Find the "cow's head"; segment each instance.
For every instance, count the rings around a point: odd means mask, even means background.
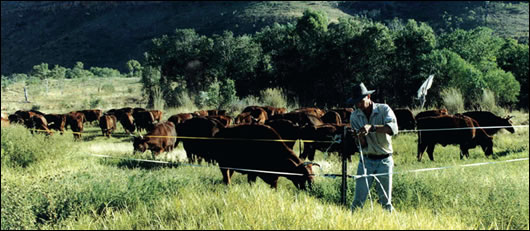
[[[134,152],[140,152],[142,153],[146,151],[148,147],[148,145],[146,141],[143,137],[139,136],[141,137],[134,137],[133,144]]]
[[[504,118],[504,119],[506,123],[506,124],[503,125],[508,127],[505,128],[511,133],[515,133],[515,129],[513,128],[511,118],[515,117],[514,116],[508,115],[508,116]]]
[[[292,180],[296,187],[300,189],[306,189],[306,184],[307,182],[307,186],[311,189],[312,188],[312,184],[314,181],[314,176],[312,168],[313,165],[320,167],[320,165],[316,163],[312,162],[304,162],[297,167],[297,172],[303,174],[303,176],[297,176],[292,178]]]

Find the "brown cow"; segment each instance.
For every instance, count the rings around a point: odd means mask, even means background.
[[[2,127],[7,126],[9,126],[9,122],[8,115],[6,113],[2,112],[1,115],[1,125]]]
[[[155,123],[155,119],[152,113],[148,111],[137,111],[132,114],[135,126],[138,132],[140,132],[143,130],[149,131],[153,129]]]
[[[209,115],[207,110],[198,110],[200,111],[196,111],[193,113],[199,116],[207,116]]]
[[[45,117],[39,114],[34,114],[36,115],[32,116],[30,120],[31,122],[26,125],[28,128],[32,129],[31,132],[33,135],[33,129],[40,133],[44,133],[47,135],[51,135],[52,133],[49,129],[47,125],[47,121]]]
[[[315,126],[324,124],[322,120],[318,117],[304,112],[288,112],[290,113],[281,114],[277,114],[273,116],[270,118],[271,120],[280,119],[286,119],[298,124],[299,126],[303,126],[310,125]]]
[[[415,116],[415,120],[418,120],[420,118],[432,116],[448,115],[448,113],[447,109],[443,108],[442,109],[430,110],[424,111],[419,113]]]
[[[53,129],[59,131],[61,135],[63,135],[65,128],[66,124],[67,116],[66,114],[45,114],[44,116],[46,119],[48,123],[48,127],[49,129]]]
[[[192,118],[197,115],[190,113],[178,113],[180,114],[176,114],[169,117],[168,120],[169,121],[173,122],[176,125],[184,121]]]
[[[418,130],[431,129],[444,129],[437,131],[422,131],[418,132],[418,149],[417,160],[421,161],[423,153],[427,147],[427,152],[431,161],[434,160],[433,154],[435,146],[438,143],[444,146],[448,144],[459,144],[461,149],[460,158],[463,159],[463,156],[469,157],[468,149],[476,147],[479,143],[487,157],[493,153],[493,147],[492,137],[487,134],[482,128],[474,128],[479,125],[476,121],[469,117],[460,115],[441,115],[443,116],[424,117],[417,120],[417,126]]]
[[[98,109],[88,109],[90,110],[85,110],[77,111],[83,113],[85,117],[85,121],[91,123],[94,121],[98,121],[99,123],[99,118],[100,118],[102,114],[102,110]]]
[[[268,119],[267,112],[263,109],[261,107],[257,107],[249,111],[240,113],[235,119],[234,123],[237,124],[255,124],[253,123],[260,124],[264,124],[267,119]]]
[[[72,132],[73,130],[73,135],[75,140],[79,140],[83,131],[83,121],[85,121],[85,114],[80,112],[74,111],[67,113],[66,121],[66,125],[65,127],[66,129],[69,125]]]
[[[265,125],[248,125],[244,124],[223,129],[214,136],[217,138],[224,138],[228,140],[216,140],[214,145],[212,145],[213,153],[213,157],[218,163],[223,176],[223,183],[230,184],[232,175],[235,171],[248,175],[248,181],[251,183],[256,181],[258,176],[273,188],[277,188],[277,183],[280,175],[292,181],[295,186],[300,189],[305,189],[307,184],[310,188],[314,179],[312,168],[312,163],[303,163],[283,142],[263,141],[249,141],[246,139],[269,139],[276,140],[281,138],[276,131],[269,126]],[[255,172],[257,171],[268,171],[266,172]]]
[[[340,125],[334,124],[323,124],[325,125],[311,126],[306,126],[301,129],[302,139],[306,140],[310,140],[314,142],[304,142],[304,150],[300,157],[303,161],[306,157],[311,161],[313,161],[315,156],[315,150],[319,150],[323,152],[337,152],[342,154],[346,153],[346,157],[351,163],[351,156],[358,150],[356,145],[348,145],[345,150],[344,146],[345,142],[341,142],[341,139],[343,139],[344,129],[350,127],[344,124]],[[351,130],[347,129],[347,133],[346,138],[352,138]],[[350,140],[349,144],[352,144],[352,141]]]
[[[116,130],[116,126],[117,120],[116,116],[111,114],[104,114],[104,115],[100,117],[99,123],[103,136],[109,137],[110,138],[113,131]]]
[[[342,120],[342,123],[347,124],[349,124],[350,117],[352,112],[353,112],[353,108],[336,108],[331,110],[336,111],[334,112],[338,112]]]
[[[289,148],[293,149],[295,144],[296,140],[300,139],[301,135],[301,129],[298,124],[286,119],[277,119],[273,120],[267,120],[264,124],[271,127],[285,140],[294,140],[292,141],[284,141],[284,142]]]
[[[253,118],[250,113],[251,112],[243,112],[241,113],[235,117],[234,122],[234,124],[250,124],[256,122],[257,124],[257,120],[253,120]]]
[[[224,129],[224,125],[218,120],[200,116],[190,119],[186,120],[180,124],[176,125],[177,134],[179,134],[179,137],[176,142],[175,147],[182,140],[183,145],[189,162],[192,163],[197,160],[200,164],[203,159],[212,164],[213,160],[211,157],[211,140],[208,140],[208,138],[212,138],[218,131]]]
[[[501,128],[499,128],[504,126],[506,130],[507,130],[511,133],[515,133],[515,130],[510,119],[511,117],[509,116],[505,118],[500,117],[490,112],[486,111],[469,111],[471,112],[467,112],[463,113],[463,115],[468,116],[476,120],[481,127],[494,127],[496,126],[497,128],[485,128],[486,133],[491,136],[497,133]]]
[[[207,117],[210,118],[211,118],[219,120],[224,126],[224,127],[228,127],[228,126],[232,125],[232,118],[230,116],[222,115],[211,115]]]
[[[313,107],[306,107],[304,108],[300,108],[293,111],[291,112],[303,112],[317,117],[320,118],[325,114],[325,111],[319,108]]]
[[[176,138],[177,134],[174,123],[169,121],[157,124],[152,131],[151,131],[143,137],[135,137],[133,143],[134,152],[144,152],[148,149],[151,150],[152,158],[155,159],[155,156],[162,152],[169,152],[173,150],[176,145]]]
[[[45,133],[48,135],[52,133],[49,129],[47,125],[47,121],[44,117],[42,112],[37,111],[33,110],[29,111],[18,110],[12,115],[8,116],[9,121],[12,123],[20,123],[24,125],[29,129],[31,129],[31,133],[33,134],[35,129],[36,130],[41,133]]]
[[[159,110],[147,110],[153,114],[154,120],[155,120],[159,123],[162,120],[163,112]]]
[[[332,110],[331,110],[327,112],[321,117],[321,119],[324,123],[335,124],[339,125],[342,124],[342,120],[338,112],[336,112]]]
[[[393,110],[397,120],[399,130],[414,130],[415,128],[415,119],[411,110],[407,108],[399,108],[394,110]]]
[[[130,134],[134,132],[135,128],[134,121],[134,119],[132,115],[133,111],[133,109],[129,107],[125,107],[127,108],[116,109],[112,109],[108,111],[107,110],[107,114],[111,114],[115,115],[117,119],[120,123],[124,129],[126,133]]]
[[[279,108],[271,106],[257,106],[253,105],[255,106],[246,106],[242,112],[250,112],[255,110],[258,108],[260,108],[266,111],[268,117],[278,114],[282,114],[286,113],[287,109],[285,108]]]
[[[226,114],[226,110],[221,110],[213,109],[211,110],[207,110],[208,116],[216,116],[221,115],[225,116]]]

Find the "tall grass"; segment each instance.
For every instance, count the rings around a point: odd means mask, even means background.
[[[287,106],[287,97],[284,93],[283,95],[282,89],[278,88],[267,88],[267,89],[260,91],[261,102],[265,105],[276,107],[281,107],[286,108]]]
[[[443,104],[447,109],[450,114],[453,114],[460,113],[464,112],[464,102],[465,102],[461,92],[458,89],[454,88],[448,88],[450,89],[446,89],[442,90],[441,95],[443,100]]]
[[[223,185],[220,170],[214,165],[167,167],[137,164],[121,159],[102,159],[86,155],[92,153],[120,156],[131,156],[132,145],[129,139],[89,139],[84,142],[73,143],[70,138],[55,141],[54,145],[72,146],[72,152],[63,151],[46,155],[23,168],[2,164],[2,229],[355,229],[528,229],[528,179],[529,170],[527,161],[462,168],[458,167],[443,170],[418,173],[398,174],[394,177],[393,202],[397,212],[390,214],[386,212],[375,202],[377,195],[372,187],[374,210],[368,200],[364,208],[353,213],[348,209],[353,198],[354,180],[348,180],[347,205],[340,205],[340,179],[321,177],[323,173],[340,173],[339,157],[317,152],[316,161],[322,165],[322,169],[315,169],[317,176],[313,189],[306,191],[297,190],[288,179],[280,178],[277,190],[272,189],[261,180],[249,185],[244,174],[234,173],[232,186]],[[435,147],[435,162],[425,160],[419,164],[415,159],[417,134],[403,133],[393,139],[397,173],[413,169],[458,165],[489,161],[480,148],[470,150],[470,160],[459,160],[458,147],[453,145]],[[500,161],[528,156],[528,128],[520,128],[515,134],[501,133],[494,137],[494,149]],[[2,129],[2,142],[3,156],[19,149],[25,150],[24,143],[12,142],[22,137],[39,139],[21,131],[22,127],[14,126]],[[358,156],[354,156],[353,161],[348,164],[349,174],[356,172]],[[3,134],[10,134],[10,140],[14,148],[6,148]],[[37,149],[44,149],[37,144],[42,141],[26,139]],[[87,133],[91,134],[97,127],[87,127]],[[183,152],[181,145],[175,151]]]
[[[500,132],[494,136],[494,159],[487,158],[479,147],[470,150],[470,159],[459,160],[459,147],[455,145],[437,146],[434,151],[435,161],[424,160],[420,162],[416,161],[417,133],[401,133],[393,137],[395,172],[402,172],[417,169],[450,166],[454,167],[436,171],[396,174],[393,183],[393,203],[397,212],[390,214],[383,211],[376,201],[377,195],[372,187],[374,209],[368,200],[364,208],[353,212],[348,209],[353,199],[355,182],[348,178],[347,205],[340,204],[340,179],[323,177],[323,173],[340,173],[341,165],[338,156],[317,151],[316,160],[323,168],[313,168],[317,176],[312,190],[303,191],[296,189],[290,181],[281,176],[277,190],[272,189],[260,179],[253,185],[248,183],[245,175],[234,173],[232,186],[222,184],[221,173],[216,165],[186,166],[145,164],[128,160],[92,157],[87,154],[102,154],[117,157],[145,158],[149,153],[132,156],[132,139],[120,130],[111,139],[102,137],[98,126],[86,126],[82,142],[73,142],[72,135],[32,135],[21,125],[2,127],[1,210],[1,229],[384,229],[529,229],[529,161],[502,163],[464,168],[457,165],[505,160],[529,157],[528,128],[516,128],[516,133]],[[233,112],[240,112],[245,106],[271,104],[280,106],[285,102],[271,99],[283,99],[280,90],[271,90],[271,98],[252,96],[240,100]],[[181,144],[173,152],[156,157],[161,160],[185,162],[185,152]],[[165,109],[164,114],[166,118],[173,114],[199,110],[187,94],[189,103],[182,107]],[[515,125],[528,123],[528,112],[513,111]],[[132,98],[123,85],[117,84],[115,98]],[[111,107],[130,106],[124,103],[116,104],[106,92],[101,96]],[[55,98],[76,108],[78,102],[66,101],[64,97],[78,99],[66,91],[63,96]],[[55,101],[37,101],[45,112],[55,107]],[[348,173],[355,173],[359,158],[356,154],[348,165]],[[289,109],[298,105],[286,104]],[[295,152],[300,153],[296,144]],[[56,92],[50,91],[52,97]]]
[[[153,106],[155,110],[164,110],[165,102],[164,98],[163,97],[163,93],[160,87],[158,86],[154,86],[153,89]]]

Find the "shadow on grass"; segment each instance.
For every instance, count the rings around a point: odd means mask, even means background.
[[[134,169],[138,168],[145,169],[149,169],[168,168],[178,167],[182,164],[178,163],[168,163],[152,162],[148,162],[139,160],[129,159],[121,159],[123,160],[119,160],[114,164],[118,167],[121,168]]]

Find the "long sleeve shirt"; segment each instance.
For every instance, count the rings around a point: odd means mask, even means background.
[[[353,129],[358,130],[367,124],[376,125],[385,125],[390,127],[392,131],[392,135],[384,133],[369,132],[366,136],[367,147],[363,149],[363,154],[378,155],[392,154],[393,152],[391,136],[397,134],[398,132],[397,120],[395,115],[391,108],[387,104],[373,103],[373,109],[369,119],[362,110],[358,109],[353,112],[350,117],[350,124]]]

